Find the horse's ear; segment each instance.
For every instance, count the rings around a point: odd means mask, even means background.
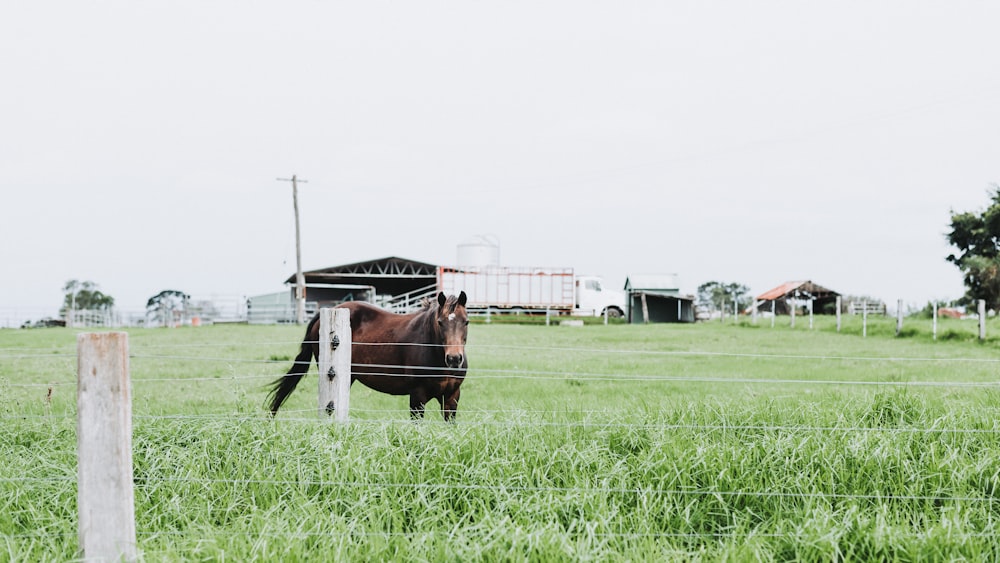
[[[444,293],[443,292],[439,292],[437,299],[439,306],[442,307],[445,305],[446,301],[446,297]]]
[[[465,292],[461,291],[459,296],[458,299],[458,305],[463,307],[466,306],[467,300],[467,296]]]

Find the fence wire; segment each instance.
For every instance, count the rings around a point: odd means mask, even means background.
[[[610,411],[565,411],[557,414],[567,417],[587,416],[592,417],[579,420],[548,420],[535,418],[525,419],[525,415],[552,415],[553,411],[467,410],[461,412],[461,420],[454,424],[460,428],[489,427],[513,427],[536,428],[540,427],[602,429],[629,429],[655,431],[810,433],[872,433],[926,435],[1000,435],[1000,424],[989,428],[971,428],[937,427],[930,428],[845,425],[777,425],[663,423],[637,423],[595,418],[610,415]],[[254,415],[242,415],[231,413],[215,413],[192,415],[168,414],[132,415],[136,423],[164,421],[221,422],[231,423],[266,422],[272,420],[269,414],[262,412]],[[399,418],[354,418],[349,423],[354,426],[384,426],[395,425],[408,426],[414,423],[405,410],[363,409],[352,408],[350,412],[365,415],[406,415]],[[318,417],[317,408],[281,410],[287,415],[274,422],[327,426],[328,419]],[[0,420],[12,420],[46,422],[68,422],[77,420],[75,411],[58,414],[12,414],[0,415]],[[477,418],[484,415],[494,417],[489,419]]]

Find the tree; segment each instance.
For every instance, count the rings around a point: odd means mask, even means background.
[[[70,280],[63,286],[64,302],[60,310],[60,316],[66,316],[67,312],[73,310],[108,311],[114,306],[114,298],[101,292],[93,281]]]
[[[177,290],[164,290],[159,293],[149,298],[146,305],[147,311],[147,316],[155,316],[159,318],[162,326],[170,326],[174,321],[176,317],[183,316],[189,307],[190,299],[190,295]]]
[[[750,304],[749,289],[746,285],[735,283],[727,283],[716,281],[710,281],[699,286],[697,290],[698,305],[707,308],[711,311],[715,311],[722,310],[726,303],[731,304],[735,298],[737,304],[737,308],[741,309]]]
[[[948,242],[959,251],[949,255],[946,260],[953,263],[961,270],[967,291],[964,300],[971,303],[979,299],[985,300],[987,308],[996,310],[1000,303],[1000,185],[994,184],[991,195],[991,203],[986,209],[976,212],[951,212],[951,231],[947,235]]]

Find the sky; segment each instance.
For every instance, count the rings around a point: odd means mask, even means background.
[[[963,295],[961,273],[945,260],[951,211],[980,211],[1000,177],[1000,3],[980,1],[714,2],[691,1],[295,1],[5,2],[0,11],[0,309],[55,314],[67,279],[92,280],[124,310],[142,310],[148,298],[167,288],[201,297],[254,295],[279,291],[295,269],[295,226],[289,177],[303,178],[299,191],[303,268],[308,270],[392,256],[439,264],[455,264],[458,245],[480,234],[495,237],[505,266],[570,267],[621,288],[630,274],[676,273],[687,294],[709,280],[746,284],[755,295],[789,280],[809,280],[839,292],[919,305]]]

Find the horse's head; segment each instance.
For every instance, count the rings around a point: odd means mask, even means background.
[[[450,368],[460,368],[466,365],[465,347],[469,323],[466,310],[467,296],[463,290],[458,296],[446,297],[444,293],[439,293],[437,300],[438,306],[436,312],[437,331],[443,348],[445,365]]]

